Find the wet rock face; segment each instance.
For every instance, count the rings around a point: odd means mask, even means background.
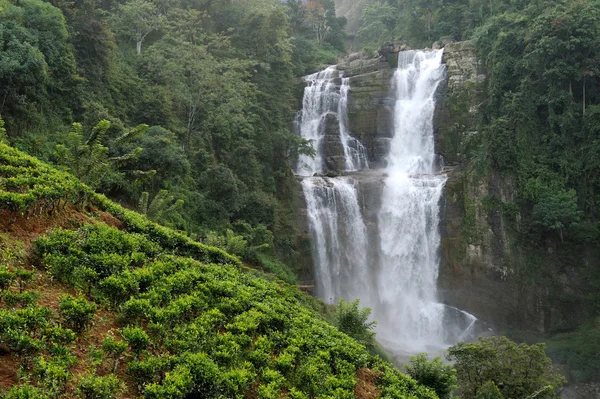
[[[452,90],[456,89],[461,90],[465,85],[472,84],[479,84],[484,83],[486,78],[481,61],[477,57],[474,44],[470,41],[449,43],[444,46],[444,53],[443,62],[445,63],[448,76],[448,87]]]
[[[336,173],[339,171],[344,170],[345,164],[345,158],[343,146],[341,139],[338,116],[334,113],[329,113],[325,118],[324,125],[325,123],[324,130],[325,128],[324,136],[320,144],[321,146],[319,152],[324,155],[325,171],[332,173]]]
[[[350,90],[348,98],[348,128],[353,137],[357,138],[367,149],[370,165],[375,168],[383,166],[385,157],[389,149],[389,143],[393,130],[393,110],[394,102],[391,91],[391,82],[393,71],[389,63],[378,59],[378,65],[381,69],[362,74],[357,74],[350,77]]]
[[[560,262],[552,255],[552,248],[542,249],[535,253],[523,243],[517,234],[520,218],[518,209],[512,214],[505,210],[516,202],[516,185],[512,178],[477,162],[474,151],[481,145],[481,128],[478,116],[479,108],[486,99],[485,71],[477,58],[474,46],[470,42],[448,43],[444,48],[443,59],[447,69],[447,85],[439,93],[435,117],[436,150],[443,158],[449,174],[442,206],[442,229],[441,262],[439,271],[438,284],[442,301],[467,311],[501,329],[514,329],[548,331],[558,325],[576,320],[579,314],[572,306],[556,299],[556,291],[565,294],[577,292],[578,278],[577,271],[565,264],[555,267]],[[561,286],[553,286],[542,279],[525,277],[531,268],[539,270],[557,270],[553,279]],[[581,262],[592,262],[589,254],[581,253]]]

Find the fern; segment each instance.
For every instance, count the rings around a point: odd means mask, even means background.
[[[149,193],[143,192],[138,203],[138,211],[143,214],[144,214],[150,219],[155,221],[172,219],[180,217],[179,212],[183,207],[185,201],[181,200],[176,200],[174,196],[170,194],[168,190],[160,190],[150,202],[149,199]]]
[[[114,141],[117,143],[125,143],[130,142],[134,140],[144,134],[149,128],[149,126],[145,124],[141,124],[137,126],[136,127],[129,130]]]

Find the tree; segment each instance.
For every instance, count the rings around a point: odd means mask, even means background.
[[[242,60],[227,57],[232,51],[228,38],[220,36],[205,37],[201,42],[208,41],[208,44],[194,44],[188,41],[180,34],[169,32],[163,39],[152,45],[148,52],[147,65],[151,78],[168,86],[173,94],[173,101],[184,127],[183,147],[188,155],[200,145],[206,143],[215,150],[220,150],[227,155],[233,147],[236,139],[246,137],[252,134],[248,110],[253,101],[255,86],[248,81],[248,71],[252,63]],[[211,50],[221,52],[220,57],[213,56]]]
[[[455,363],[460,394],[461,398],[468,399],[481,398],[480,391],[486,386],[485,391],[489,392],[491,387],[485,385],[491,380],[497,387],[505,398],[527,398],[536,393],[538,399],[544,399],[556,398],[555,390],[561,386],[566,381],[553,366],[552,361],[546,356],[544,344],[537,344],[530,346],[524,343],[517,344],[505,337],[479,338],[475,343],[459,343],[448,350],[447,359]]]
[[[426,353],[422,353],[409,358],[409,364],[405,365],[407,373],[420,384],[424,385],[434,390],[440,399],[448,399],[452,398],[452,393],[457,387],[456,371],[452,365],[443,363],[440,357],[436,357],[430,362]]]
[[[502,399],[504,398],[500,390],[493,381],[488,381],[480,389],[477,394],[476,399]]]
[[[564,241],[563,230],[580,221],[580,213],[577,203],[577,196],[575,190],[563,190],[565,189],[552,190],[548,189],[543,192],[538,201],[534,206],[533,211],[533,219],[535,224],[545,231],[558,232],[561,240]]]
[[[114,24],[119,34],[131,40],[135,41],[136,45],[136,52],[139,56],[142,51],[142,45],[147,36],[151,33],[160,29],[164,22],[164,17],[159,11],[158,7],[153,2],[145,0],[129,0],[118,7],[114,15]]]
[[[363,11],[361,25],[357,32],[358,37],[361,44],[378,46],[385,42],[393,39],[393,33],[398,20],[398,8],[388,4],[382,4],[377,2],[367,5]]]
[[[6,120],[12,134],[20,134],[24,128],[33,124],[46,125],[52,117],[69,115],[69,106],[75,106],[79,79],[76,74],[76,66],[70,44],[64,18],[60,10],[48,3],[40,0],[26,0],[15,2],[0,0],[0,116]]]
[[[373,348],[375,332],[373,330],[376,325],[376,321],[368,321],[372,310],[368,308],[359,309],[360,301],[361,300],[357,299],[349,303],[343,298],[336,304],[334,315],[334,325],[340,330],[364,345],[368,348]]]

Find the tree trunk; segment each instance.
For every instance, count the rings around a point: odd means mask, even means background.
[[[142,50],[142,41],[144,40],[137,40],[136,45],[136,49],[137,55],[140,55]]]
[[[585,87],[586,77],[584,74],[583,79],[583,104],[582,106],[583,116],[585,116],[586,106],[586,91]]]

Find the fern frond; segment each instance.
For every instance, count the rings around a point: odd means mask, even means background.
[[[92,130],[92,132],[85,144],[88,145],[99,143],[102,139],[111,125],[111,122],[105,119],[99,122]]]
[[[143,192],[139,200],[138,205],[138,211],[142,214],[147,214],[148,209],[148,205],[149,193],[147,192]]]
[[[119,137],[114,141],[117,143],[123,143],[132,141],[146,132],[149,128],[149,126],[145,124],[141,124],[131,129],[124,134]]]

